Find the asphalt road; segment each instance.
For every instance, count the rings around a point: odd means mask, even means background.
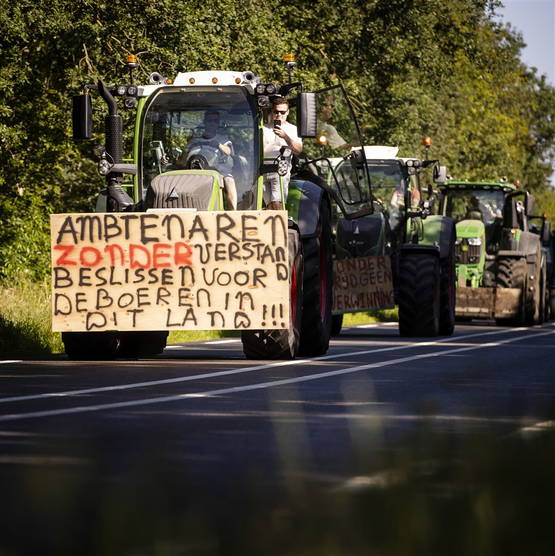
[[[49,503],[63,492],[73,492],[72,496],[90,496],[100,483],[144,489],[152,476],[172,490],[185,483],[189,494],[215,505],[237,492],[237,485],[254,484],[269,491],[290,488],[301,480],[325,489],[355,488],[372,480],[364,472],[387,451],[399,449],[424,433],[456,439],[485,431],[493,437],[533,434],[555,427],[555,322],[534,328],[502,328],[484,324],[458,325],[453,337],[434,339],[401,339],[394,323],[345,328],[325,356],[286,362],[244,360],[239,338],[168,346],[158,358],[101,362],[74,362],[59,354],[46,359],[0,361],[0,478],[5,510],[12,502],[26,516],[25,491],[33,504]],[[56,495],[43,492],[45,484],[56,485]]]

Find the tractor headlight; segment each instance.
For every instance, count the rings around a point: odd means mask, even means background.
[[[105,158],[103,158],[99,161],[98,166],[98,172],[103,176],[107,175],[110,171],[113,165]]]
[[[468,244],[474,246],[480,246],[482,243],[481,238],[477,237],[475,238],[468,238]]]

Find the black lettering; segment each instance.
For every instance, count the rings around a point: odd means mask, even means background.
[[[116,216],[112,214],[104,214],[104,231],[105,241],[108,242],[112,237],[116,237],[122,235],[122,230],[119,225],[118,220]]]
[[[114,275],[116,271],[116,267],[111,266],[110,269],[110,273],[109,284],[112,285],[119,285],[123,284],[121,282],[116,280],[114,276]]]
[[[215,261],[226,260],[227,256],[226,251],[226,245],[222,243],[216,243],[215,248],[214,257]]]
[[[173,221],[177,221],[180,228],[180,232],[178,236],[179,239],[183,239],[185,236],[185,231],[183,221],[179,215],[175,214],[165,215],[161,222],[162,226],[166,226],[166,235],[168,240],[172,242],[172,227],[171,225]]]
[[[276,266],[276,275],[278,280],[281,281],[288,280],[289,278],[289,271],[288,266],[287,266],[283,263],[277,263]]]
[[[72,303],[69,297],[63,294],[56,293],[54,297],[54,315],[69,315],[72,311]]]
[[[241,260],[241,258],[239,254],[240,250],[240,249],[239,245],[235,243],[231,243],[230,245],[229,243],[229,259],[230,261],[237,260]]]
[[[181,324],[178,322],[171,322],[172,311],[169,307],[167,310],[166,327],[177,327]]]
[[[63,236],[66,234],[70,234],[72,238],[74,244],[78,244],[78,239],[76,231],[74,227],[73,222],[72,216],[67,216],[61,226],[58,233],[56,243],[58,244],[62,243]]]
[[[178,266],[181,274],[181,286],[190,285],[194,285],[195,281],[195,276],[193,268],[189,266]]]
[[[190,292],[190,288],[179,288],[178,291],[178,306],[185,306],[189,307],[193,305],[191,303],[192,297],[192,296]]]
[[[234,274],[234,281],[237,285],[241,286],[245,286],[249,281],[250,277],[248,272],[244,271],[239,271]]]
[[[141,283],[145,281],[144,270],[143,268],[138,268],[134,270],[135,278],[133,281],[134,285],[136,283]]]
[[[203,222],[201,215],[196,215],[193,221],[193,223],[189,231],[188,239],[191,240],[194,234],[198,233],[202,233],[205,242],[209,240],[208,231]]]
[[[278,231],[281,231],[281,235],[285,243],[287,243],[288,234],[287,233],[287,224],[284,218],[280,215],[273,216],[268,216],[264,221],[264,225],[271,221],[271,239],[272,245],[276,245],[277,241],[277,237]],[[279,223],[279,230],[277,229]]]
[[[208,311],[207,314],[210,315],[211,319],[210,324],[211,327],[218,327],[218,325],[216,322],[216,316],[220,317],[221,323],[219,326],[222,328],[225,328],[225,320],[224,316],[221,312],[217,311]]]
[[[157,273],[157,269],[156,268],[152,268],[148,270],[148,274],[150,278],[148,282],[146,282],[150,285],[151,284],[157,284],[159,280],[159,277]]]
[[[197,321],[193,308],[189,308],[186,313],[182,322],[182,326],[186,325],[188,321],[192,321],[195,326],[198,324]]]
[[[148,299],[149,295],[148,292],[149,292],[148,288],[144,287],[143,288],[139,288],[136,290],[137,300],[137,306],[139,307],[152,305],[150,301],[142,301],[143,297],[144,298]]]
[[[135,220],[139,218],[138,215],[130,214],[124,214],[119,216],[124,222],[125,238],[127,241],[130,237],[130,221]]]
[[[109,295],[107,290],[103,288],[99,288],[97,291],[96,302],[95,309],[104,309],[112,306],[114,301],[113,298]]]
[[[134,329],[136,326],[136,317],[138,313],[140,313],[145,312],[141,309],[130,309],[132,310],[127,310],[127,314],[128,313],[132,314],[132,325]]]
[[[54,279],[54,288],[57,288],[61,289],[73,286],[73,281],[71,277],[68,269],[64,267],[53,267]]]
[[[86,307],[85,308],[81,308],[82,303],[86,306],[87,300],[87,295],[83,292],[77,292],[75,296],[75,308],[77,312],[84,312],[86,311]]]
[[[150,242],[158,242],[160,241],[158,237],[151,237],[147,236],[147,230],[157,227],[157,223],[147,224],[147,219],[153,219],[157,221],[159,217],[155,214],[140,214],[140,221],[141,227],[140,225],[141,237],[141,243],[146,244]]]
[[[217,241],[220,241],[223,234],[227,236],[236,242],[239,242],[239,238],[230,233],[228,230],[235,228],[235,222],[228,214],[224,213],[220,213],[216,216],[217,228]],[[223,222],[224,219],[227,220],[227,224]]]
[[[167,288],[163,287],[158,287],[157,292],[156,301],[156,305],[160,305],[163,304],[167,305],[171,304],[167,300],[167,298],[171,296],[171,293]]]
[[[257,217],[252,215],[241,215],[242,225],[242,241],[260,241],[257,235],[258,230],[257,226],[247,226],[247,220],[252,220],[257,221]]]
[[[163,268],[161,272],[161,284],[164,285],[172,285],[174,284],[173,275],[173,269],[169,268]]]
[[[97,280],[96,286],[102,286],[108,283],[106,279],[103,275],[106,270],[106,268],[105,267],[101,267],[95,271],[95,276]]]
[[[230,284],[232,279],[231,276],[228,272],[223,272],[223,271],[218,274],[217,280],[217,284],[221,286],[226,286]]]
[[[80,241],[88,241],[91,243],[102,240],[102,225],[100,216],[94,216],[84,215],[76,218],[76,224],[80,224]]]
[[[200,288],[197,292],[197,307],[201,307],[201,294],[202,292],[205,296],[206,301],[206,305],[211,308],[211,297],[210,293],[207,289],[203,288]]]
[[[102,313],[98,312],[88,312],[86,318],[86,330],[89,331],[94,328],[103,328],[107,323],[107,319]],[[98,319],[99,323],[93,322],[94,317]]]
[[[267,275],[267,271],[261,268],[255,268],[253,272],[253,285],[254,287],[258,287],[259,282],[263,288],[267,286],[266,285],[262,280],[263,277],[264,279]]]
[[[249,293],[238,292],[235,296],[235,299],[239,299],[239,307],[242,311],[245,310],[244,306],[244,301],[250,302],[250,311],[254,310],[254,301],[252,295]]]
[[[251,325],[251,321],[247,314],[243,312],[237,312],[235,313],[234,322],[234,328],[237,329],[243,328],[247,328]]]
[[[133,303],[134,299],[134,295],[130,293],[124,293],[120,295],[118,299],[117,304],[119,308],[126,308],[130,306]]]
[[[199,255],[200,261],[202,264],[206,264],[210,261],[210,257],[212,244],[210,243],[206,243],[205,245],[199,244],[195,244],[194,247],[195,248],[199,251]]]

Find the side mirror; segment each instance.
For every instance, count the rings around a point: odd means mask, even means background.
[[[352,168],[356,170],[364,169],[365,164],[365,157],[363,152],[361,148],[357,148],[352,150],[349,156]]]
[[[73,141],[81,141],[90,140],[92,137],[92,104],[90,95],[86,94],[73,96],[72,116],[73,132]]]
[[[447,171],[446,166],[435,166],[433,172],[433,178],[435,183],[445,183],[447,180]]]
[[[297,125],[299,137],[306,138],[315,138],[317,135],[317,120],[316,97],[315,93],[299,93],[296,100],[297,108]]]

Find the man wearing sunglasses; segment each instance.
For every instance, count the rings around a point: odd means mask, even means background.
[[[289,147],[294,155],[299,155],[302,151],[302,141],[298,136],[296,125],[294,125],[286,121],[289,114],[289,103],[284,97],[274,97],[272,101],[272,106],[268,120],[263,130],[264,150],[264,157],[268,159],[276,159],[280,154],[281,148],[286,146]],[[279,210],[283,209],[281,195],[279,177],[277,173],[273,173],[265,175],[264,201],[266,208],[272,210]],[[291,166],[286,174],[280,177],[284,187],[285,199],[287,196],[288,186],[290,179]]]

